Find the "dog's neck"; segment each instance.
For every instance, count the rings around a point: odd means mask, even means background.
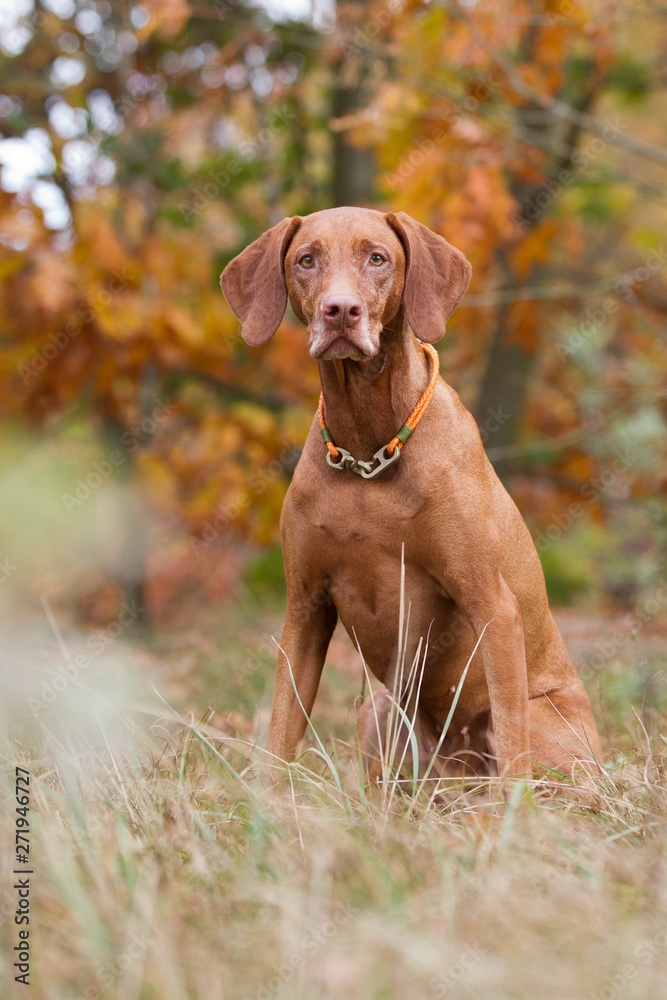
[[[317,361],[325,404],[325,420],[335,443],[352,453],[355,458],[368,461],[377,451],[391,440],[406,420],[427,386],[429,377],[429,363],[409,327],[402,307],[398,315],[384,327],[380,340],[380,350],[374,358],[363,362],[346,359]]]

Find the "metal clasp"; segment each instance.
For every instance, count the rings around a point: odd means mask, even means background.
[[[375,453],[370,462],[357,460],[343,447],[335,446],[341,457],[339,461],[334,461],[330,452],[327,451],[326,460],[329,466],[337,470],[348,469],[365,479],[371,479],[376,477],[400,458],[401,451],[397,446],[391,455],[387,455],[387,447],[385,446]],[[374,468],[376,462],[378,463]]]
[[[362,462],[358,461],[352,470],[366,479],[371,479],[382,473],[385,469],[394,464],[400,457],[401,451],[397,446],[391,455],[387,455],[387,447],[385,446],[375,453],[370,463]],[[379,463],[375,468],[371,468],[375,462]]]
[[[330,467],[337,470],[352,469],[356,465],[356,461],[352,455],[345,449],[337,445],[336,449],[341,456],[340,461],[334,461],[330,452],[327,449],[326,460]]]

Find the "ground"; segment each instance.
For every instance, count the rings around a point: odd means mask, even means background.
[[[400,794],[390,782],[382,795],[367,799],[359,782],[354,747],[354,698],[361,692],[361,661],[343,632],[334,637],[313,719],[316,735],[281,795],[267,793],[251,745],[263,738],[269,717],[274,656],[270,635],[280,636],[280,612],[244,601],[190,627],[174,626],[139,646],[119,640],[80,669],[50,705],[35,705],[43,688],[16,685],[5,709],[13,741],[6,749],[2,842],[14,867],[15,765],[30,769],[31,927],[30,991],[14,981],[12,950],[18,943],[17,891],[5,876],[2,959],[9,997],[210,1000],[433,998],[655,1000],[663,995],[667,966],[665,723],[664,633],[652,622],[631,633],[624,618],[559,611],[558,622],[587,685],[605,744],[607,769],[589,806],[567,790],[556,795],[521,784],[487,788],[484,810],[471,790],[455,789],[442,809]],[[66,634],[69,652],[86,647],[86,635]],[[34,710],[21,714],[29,696]]]

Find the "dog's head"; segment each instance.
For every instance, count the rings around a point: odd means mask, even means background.
[[[320,211],[305,217],[289,217],[265,233],[228,264],[220,278],[224,295],[242,324],[242,335],[249,344],[260,345],[269,340],[278,328],[286,308],[288,295],[296,316],[307,326],[310,355],[319,359],[349,358],[363,362],[379,352],[382,329],[397,315],[402,302],[409,325],[420,340],[434,344],[445,334],[446,322],[464,294],[470,280],[471,268],[463,254],[442,238],[403,212],[389,213],[350,207]]]

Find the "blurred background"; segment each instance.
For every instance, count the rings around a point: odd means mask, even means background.
[[[1,460],[0,598],[11,615],[53,608],[80,623],[165,626],[195,622],[202,610],[282,598],[282,571],[277,526],[280,507],[315,409],[320,385],[301,327],[289,313],[278,335],[263,349],[248,348],[218,287],[220,270],[246,245],[282,217],[349,203],[407,212],[463,250],[474,267],[472,285],[439,347],[443,375],[477,417],[489,456],[516,500],[537,542],[553,601],[632,614],[640,624],[664,611],[667,306],[667,117],[665,113],[667,10],[653,0],[564,0],[527,3],[303,0],[251,2],[3,0],[0,4],[0,361]]]

